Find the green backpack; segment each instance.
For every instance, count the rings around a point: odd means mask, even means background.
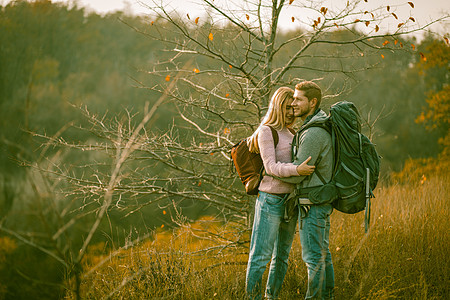
[[[297,193],[301,196],[307,196],[314,204],[332,203],[334,208],[344,213],[354,214],[365,209],[365,221],[366,231],[368,230],[370,215],[370,199],[374,197],[373,192],[378,182],[380,166],[380,158],[375,149],[375,147],[367,137],[361,133],[361,122],[359,113],[354,104],[346,101],[342,101],[334,104],[330,109],[330,115],[323,121],[305,124],[299,131],[294,138],[293,143],[293,147],[299,144],[299,139],[302,132],[311,127],[321,127],[328,131],[331,135],[334,153],[334,164],[331,181],[327,183],[316,169],[315,174],[320,178],[324,185],[312,188],[302,189]]]

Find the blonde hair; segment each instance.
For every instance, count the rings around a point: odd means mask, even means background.
[[[268,110],[262,121],[259,126],[256,130],[247,140],[247,144],[249,148],[250,152],[259,153],[258,137],[260,130],[263,125],[267,125],[277,130],[280,130],[291,125],[295,119],[290,124],[286,124],[285,116],[286,112],[287,100],[293,98],[294,90],[288,87],[279,87],[274,93],[270,101]]]

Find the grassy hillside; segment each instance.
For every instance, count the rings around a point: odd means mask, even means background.
[[[449,178],[447,174],[439,178],[424,178],[419,182],[378,188],[372,207],[371,231],[364,234],[363,213],[348,216],[335,211],[332,216],[331,246],[336,276],[336,299],[444,299],[450,295],[449,228]],[[220,235],[224,240],[238,228],[231,225],[225,227],[207,218],[198,221],[186,228],[171,232],[161,229],[153,239],[110,253],[105,253],[103,245],[94,246],[85,261],[87,270],[82,283],[82,295],[89,299],[109,297],[113,299],[244,299],[245,277],[248,243],[244,247],[214,248],[219,245],[208,235],[195,234],[198,229],[207,229]],[[299,240],[297,235],[290,257],[290,266],[283,288],[281,299],[301,299],[306,291],[306,269],[302,260]]]

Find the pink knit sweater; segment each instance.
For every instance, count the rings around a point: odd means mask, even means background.
[[[283,177],[298,176],[296,165],[291,163],[291,146],[293,135],[287,128],[277,131],[279,139],[279,141],[276,148],[274,148],[274,143],[271,130],[268,126],[262,126],[258,136],[258,143],[265,170],[267,174],[279,177]],[[294,190],[295,185],[281,181],[270,176],[265,175],[260,183],[259,190],[265,192],[274,194],[289,193]]]

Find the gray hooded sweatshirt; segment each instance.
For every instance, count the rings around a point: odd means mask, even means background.
[[[331,180],[333,165],[333,148],[330,134],[325,129],[318,127],[310,127],[302,132],[299,138],[299,144],[297,149],[292,149],[293,156],[293,163],[299,165],[311,155],[311,159],[307,165],[316,165],[316,168],[327,183]],[[286,178],[279,178],[283,181],[296,184],[299,189],[303,188],[324,185],[318,176],[317,177],[316,172],[308,176],[294,176]],[[322,121],[327,118],[327,114],[323,110],[319,110],[311,119],[307,118],[304,125]],[[319,160],[318,165],[316,162]]]

